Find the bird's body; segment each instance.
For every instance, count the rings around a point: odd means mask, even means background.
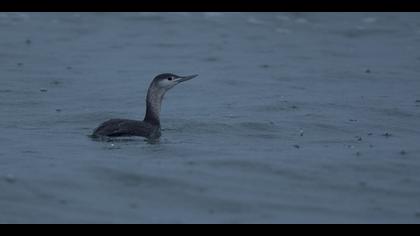
[[[113,137],[136,136],[141,136],[151,138],[159,138],[161,134],[160,129],[160,125],[153,125],[149,123],[142,121],[133,120],[125,119],[112,119],[103,123],[97,128],[95,130],[93,134],[94,137]]]
[[[158,75],[152,82],[148,90],[146,101],[146,113],[143,121],[124,119],[112,119],[105,122],[95,129],[92,135],[93,138],[110,137],[116,137],[139,136],[154,139],[161,137],[160,113],[162,101],[165,94],[171,88],[180,83],[196,77],[198,75],[186,76],[179,76],[169,73]]]

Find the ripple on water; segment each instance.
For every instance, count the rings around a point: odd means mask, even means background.
[[[209,62],[217,62],[221,60],[219,57],[207,57],[202,59],[204,60],[202,61]]]
[[[125,169],[121,169],[105,167],[96,167],[92,168],[91,172],[98,176],[102,178],[106,178],[113,182],[117,182],[123,185],[128,186],[141,186],[153,188],[168,189],[172,189],[176,188],[183,189],[190,189],[195,187],[179,179],[174,179],[162,176],[158,174],[152,175],[138,171],[129,170]]]
[[[191,122],[180,124],[179,122],[172,124],[168,124],[167,127],[171,127],[170,129],[166,128],[163,131],[167,137],[183,135],[190,135],[206,137],[210,136],[215,137],[249,137],[261,139],[276,139],[281,138],[280,128],[274,123],[269,121],[261,122],[251,122],[219,123],[210,122],[206,123],[202,122],[195,122],[191,121]]]
[[[164,18],[161,14],[152,12],[141,12],[136,14],[134,13],[124,14],[123,19],[130,21],[162,21]]]
[[[354,29],[350,29],[333,32],[336,33],[338,35],[348,38],[360,38],[372,36],[382,36],[391,35],[397,33],[397,31],[396,30],[386,29],[360,29],[356,28]]]
[[[271,112],[290,111],[295,111],[299,109],[302,105],[303,104],[291,103],[287,102],[289,101],[283,101],[276,103],[267,105],[259,106],[256,109],[256,111],[265,112]]]
[[[241,122],[243,123],[239,123],[237,126],[243,129],[246,129],[252,131],[267,131],[269,132],[276,131],[277,127],[272,123],[268,122]]]

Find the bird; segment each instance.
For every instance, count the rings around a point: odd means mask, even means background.
[[[177,85],[181,83],[197,77],[197,74],[186,76],[179,76],[172,73],[164,73],[156,76],[152,81],[148,89],[146,100],[146,110],[144,118],[142,121],[138,120],[122,119],[111,119],[101,124],[93,131],[92,138],[106,138],[123,137],[138,136],[150,139],[158,139],[161,135],[161,131],[160,112],[162,103],[165,93]]]

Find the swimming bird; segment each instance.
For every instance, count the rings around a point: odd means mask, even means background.
[[[155,77],[149,86],[146,99],[146,113],[143,121],[123,119],[112,119],[105,122],[95,129],[91,137],[94,138],[99,138],[133,136],[139,136],[154,139],[161,137],[161,131],[160,114],[162,101],[166,92],[178,84],[196,77],[199,75],[180,76],[170,73],[164,73]]]

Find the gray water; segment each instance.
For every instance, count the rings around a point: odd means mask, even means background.
[[[0,13],[0,201],[0,223],[420,223],[420,14],[415,13],[38,13]],[[163,135],[158,143],[150,143],[138,138],[109,142],[92,141],[88,136],[97,125],[110,118],[143,119],[147,87],[155,75],[169,71],[180,75],[199,74],[197,78],[177,86],[165,96],[162,111]]]

